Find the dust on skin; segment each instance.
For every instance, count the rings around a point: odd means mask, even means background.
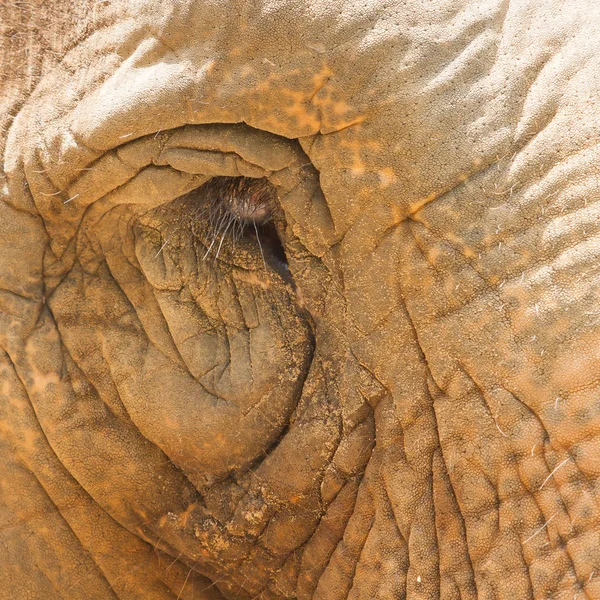
[[[77,207],[106,196],[104,184],[118,183],[123,173],[87,151],[128,153],[148,172],[109,197],[114,206],[136,201],[141,212],[169,203],[202,181],[154,167],[127,144],[138,136],[166,144],[171,129],[220,121],[250,124],[249,137],[268,130],[306,150],[295,165],[314,165],[312,180],[291,169],[278,175],[281,206],[289,223],[280,232],[298,286],[296,295],[285,292],[281,278],[264,276],[255,246],[253,268],[217,261],[204,265],[218,293],[210,316],[244,332],[235,286],[245,285],[246,297],[259,304],[279,289],[281,305],[298,304],[315,318],[315,354],[283,436],[257,451],[247,471],[218,479],[202,478],[189,463],[174,467],[207,442],[198,428],[186,430],[200,393],[189,393],[165,420],[148,418],[145,437],[123,415],[99,410],[79,442],[66,438],[61,459],[74,472],[64,475],[54,447],[22,448],[26,469],[7,469],[3,478],[34,472],[54,497],[56,522],[72,497],[61,490],[79,489],[81,510],[68,549],[46,524],[30,537],[40,558],[62,556],[65,563],[27,572],[27,586],[44,598],[46,581],[69,577],[84,597],[136,594],[140,597],[169,597],[170,591],[138,579],[144,559],[130,560],[130,547],[169,557],[162,566],[153,562],[146,573],[184,573],[172,595],[196,596],[195,569],[205,572],[224,595],[285,597],[534,598],[598,595],[597,437],[595,323],[592,313],[597,305],[594,240],[582,247],[597,220],[593,210],[595,167],[577,164],[585,184],[561,207],[561,193],[522,190],[515,182],[536,182],[565,149],[596,146],[595,77],[583,80],[587,67],[597,73],[598,42],[585,29],[598,20],[597,4],[583,0],[566,8],[548,3],[449,4],[442,11],[415,4],[374,4],[359,10],[353,3],[308,15],[296,4],[260,5],[225,3],[181,5],[175,0],[168,11],[151,3],[132,16],[125,3],[94,3],[93,17],[110,19],[60,48],[71,53],[37,89],[15,124],[8,154],[11,201],[35,214],[66,261],[54,271],[52,308],[66,353],[81,339],[87,340],[74,359],[90,386],[75,402],[105,405],[110,378],[133,380],[141,370],[139,362],[115,377],[123,363],[171,340],[185,315],[198,325],[197,305],[211,293],[201,282],[189,297],[183,283],[167,298],[161,267],[197,280],[196,262],[158,251],[163,240],[156,234],[145,255],[136,256],[123,223],[140,213],[123,211],[122,219],[79,222]],[[52,398],[47,365],[54,343],[27,355],[32,402]],[[94,168],[90,196],[63,195],[41,175],[47,169],[67,183],[80,168]],[[129,398],[141,420],[165,405],[165,391],[157,382]],[[24,99],[44,69],[35,62],[46,52],[33,35],[28,38]],[[549,70],[566,74],[556,89],[561,101],[530,93],[531,81]],[[188,438],[178,457],[163,452],[151,436],[168,428]],[[232,427],[212,430],[226,453],[256,441],[238,426],[231,440],[223,442]],[[107,305],[120,302],[140,321],[93,320]],[[120,469],[104,482],[87,474],[104,473],[92,444],[95,439]],[[38,280],[41,258],[28,248],[19,267],[24,282]],[[74,5],[59,15],[57,46],[81,20]],[[515,159],[514,138],[523,137],[523,123],[535,123],[534,145]],[[224,351],[226,369],[252,363],[252,377],[271,372],[250,353],[236,365]],[[86,264],[84,296],[67,276],[76,259]],[[96,329],[112,327],[121,338],[96,353]],[[29,503],[45,506],[44,491],[19,482]],[[178,166],[207,175],[210,163],[196,156]],[[589,264],[556,261],[575,245]],[[269,171],[266,136],[252,159]],[[565,206],[570,225],[558,231],[548,225]],[[343,457],[342,448],[364,423],[363,440]],[[499,235],[494,217],[499,198],[508,205]],[[139,47],[144,67],[129,72],[127,60]],[[562,17],[567,9],[577,26],[566,36]],[[553,269],[552,281],[535,272],[537,261]],[[14,543],[4,555],[28,563]],[[22,224],[21,237],[32,240],[42,235]],[[159,22],[161,43],[145,43]],[[204,349],[200,342],[184,358],[195,361]],[[52,412],[37,418],[52,432]],[[102,523],[108,535],[94,537],[94,523]],[[80,111],[74,118],[67,98],[76,98]],[[244,26],[236,29],[227,15],[236,13]],[[1,226],[18,221],[16,212],[0,220]],[[12,334],[11,354],[24,361]],[[131,513],[144,516],[143,525],[127,520]],[[535,114],[551,115],[537,129]],[[239,127],[218,135],[243,136]],[[569,280],[579,291],[565,295]],[[269,35],[254,35],[256,23]],[[97,232],[98,244],[83,243]],[[278,346],[262,337],[262,348]],[[223,158],[221,169],[237,166]],[[108,440],[127,442],[111,449]]]

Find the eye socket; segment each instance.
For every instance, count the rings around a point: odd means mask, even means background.
[[[192,193],[200,209],[196,217],[208,224],[207,248],[202,260],[218,259],[226,240],[230,238],[232,252],[235,252],[235,243],[241,240],[254,240],[258,245],[264,265],[276,270],[284,280],[291,282],[286,254],[276,227],[273,217],[278,205],[276,188],[265,178],[233,177],[214,177]]]
[[[266,265],[268,265],[280,275],[284,281],[294,286],[293,278],[290,272],[287,257],[276,226],[272,221],[271,221],[257,228],[256,238],[262,250],[262,254]]]
[[[253,224],[261,225],[270,221],[277,202],[277,193],[273,185],[265,178],[233,177],[213,177],[206,185],[209,194],[213,195],[212,201],[216,208],[228,212],[232,218],[245,225]]]

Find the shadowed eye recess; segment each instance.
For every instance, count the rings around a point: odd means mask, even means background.
[[[277,192],[267,178],[233,177],[213,177],[193,193],[199,206],[198,219],[208,221],[209,229],[208,245],[202,260],[212,257],[217,260],[228,237],[234,243],[244,237],[257,241],[265,267],[267,263],[285,278],[290,279],[286,256],[273,220],[273,213],[277,206]]]
[[[270,220],[276,199],[276,191],[267,178],[229,177],[214,177],[207,184],[207,194],[214,194],[213,202],[218,204],[223,210],[228,211],[231,217],[243,224],[262,224]]]

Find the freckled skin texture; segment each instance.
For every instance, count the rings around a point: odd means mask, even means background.
[[[0,599],[301,599],[518,600],[600,598],[600,257],[599,180],[600,4],[591,0],[392,2],[95,1],[70,3],[58,0],[38,6],[0,4],[0,465]],[[271,218],[290,270],[287,276],[263,259],[255,236],[214,236],[193,192],[215,177],[267,179],[277,192]]]

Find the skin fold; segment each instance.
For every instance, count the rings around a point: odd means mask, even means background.
[[[599,173],[600,5],[591,0],[344,2],[198,0],[53,2],[36,7],[17,2],[0,4],[0,465],[0,599],[257,599],[562,600],[600,598],[600,312]],[[247,222],[232,236],[200,190],[214,177],[268,179],[278,196],[254,228]]]

